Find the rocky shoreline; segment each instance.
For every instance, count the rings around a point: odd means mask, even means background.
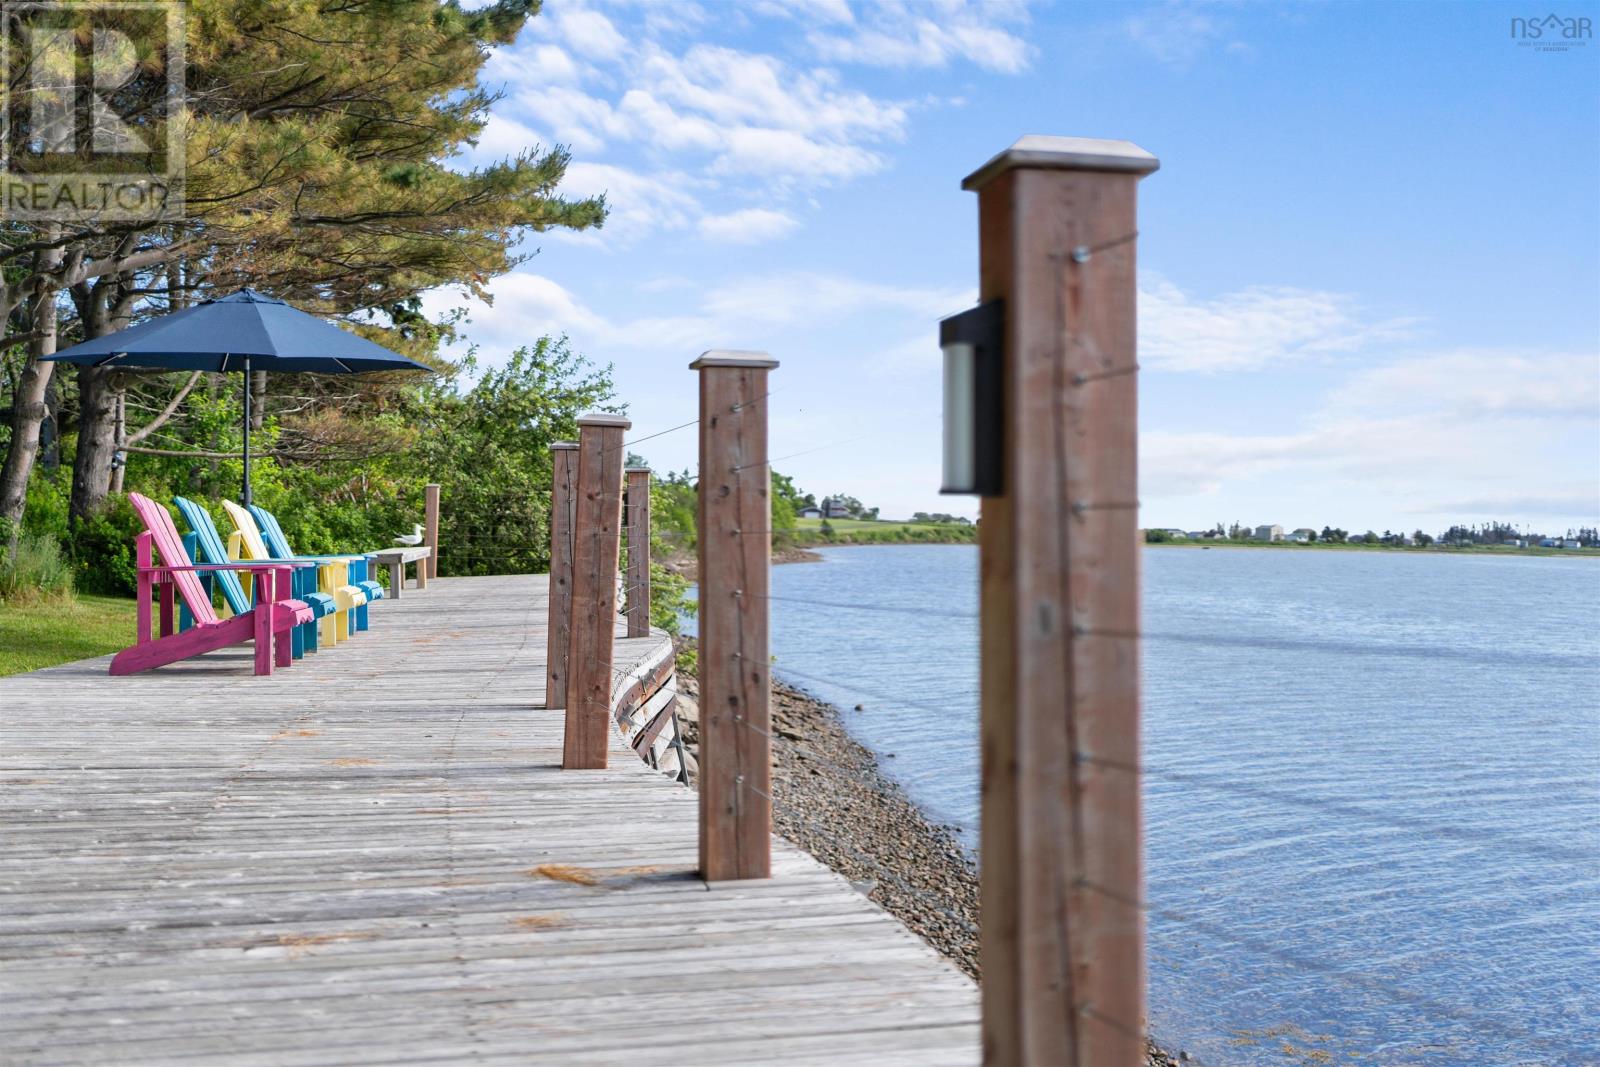
[[[774,682],[772,703],[774,824],[777,831],[839,873],[976,980],[980,979],[978,945],[978,871],[954,828],[931,822],[881,770],[877,757],[847,734],[837,708],[794,688]],[[698,685],[692,672],[679,671],[679,719],[691,751],[698,761]],[[1146,1055],[1147,1067],[1176,1067],[1177,1060],[1151,1044]],[[680,664],[694,651],[693,639],[679,638]]]
[[[675,554],[661,561],[661,565],[670,572],[692,583],[698,581],[697,560],[694,555],[679,555]],[[773,564],[820,562],[823,558],[820,554],[808,548],[791,547],[771,549],[771,560]]]

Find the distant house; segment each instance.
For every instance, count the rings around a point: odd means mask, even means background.
[[[1286,540],[1298,543],[1310,543],[1317,535],[1315,530],[1308,528],[1298,528],[1286,536]]]
[[[1188,539],[1209,539],[1214,535],[1214,531],[1188,531],[1186,535]]]
[[[1570,539],[1565,539],[1561,541],[1560,547],[1567,549],[1578,549],[1582,547],[1580,540]]]
[[[1253,532],[1252,539],[1263,541],[1275,542],[1284,540],[1284,531],[1280,524],[1257,526]]]
[[[1181,539],[1187,539],[1190,535],[1186,532],[1180,529],[1169,528],[1164,531],[1170,538]]]
[[[841,502],[837,502],[832,497],[823,499],[820,508],[820,517],[827,519],[836,518],[849,518],[848,508]]]
[[[1539,543],[1540,547],[1560,547],[1560,543],[1556,539],[1550,538],[1542,538]]]
[[[815,519],[820,518],[824,515],[822,511],[817,505],[806,505],[798,512],[798,517],[808,519]]]

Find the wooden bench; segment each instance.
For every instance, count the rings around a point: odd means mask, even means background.
[[[389,598],[400,599],[405,582],[406,564],[416,563],[416,589],[423,590],[427,589],[428,569],[425,561],[431,557],[432,551],[430,546],[415,546],[390,549],[367,553],[367,557],[377,565],[385,565],[389,568],[390,580]]]

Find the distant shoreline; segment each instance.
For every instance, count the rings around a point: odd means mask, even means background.
[[[1600,548],[1565,549],[1544,547],[1517,548],[1488,545],[1456,546],[1410,546],[1356,543],[1311,543],[1181,539],[1161,542],[1143,542],[1149,548],[1346,551],[1357,552],[1393,552],[1417,554],[1564,557],[1600,560]],[[819,557],[814,554],[821,549],[877,546],[907,547],[958,544],[976,546],[976,539],[952,539],[948,540],[882,541],[859,540],[809,541],[785,551],[806,554],[808,562]],[[779,558],[780,550],[774,550],[774,563],[801,561],[793,558]]]
[[[1228,540],[1177,539],[1158,542],[1145,542],[1146,547],[1202,549],[1227,548],[1261,550],[1303,550],[1387,552],[1446,555],[1544,556],[1600,559],[1600,548],[1565,549],[1548,547],[1532,547],[1520,548],[1492,545],[1471,545],[1465,546],[1445,545],[1411,546],[1384,544],[1311,542],[1307,543]]]

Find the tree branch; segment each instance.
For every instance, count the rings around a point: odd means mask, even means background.
[[[169,457],[190,458],[225,459],[243,458],[243,452],[222,452],[182,449],[162,449],[139,446],[127,446],[122,451],[133,453]],[[264,455],[277,455],[275,451],[261,452],[253,450],[251,455],[258,458]]]
[[[123,445],[124,450],[149,436],[154,431],[158,429],[172,417],[187,396],[202,377],[204,371],[195,371],[176,395],[160,413],[148,424],[127,437]]]

